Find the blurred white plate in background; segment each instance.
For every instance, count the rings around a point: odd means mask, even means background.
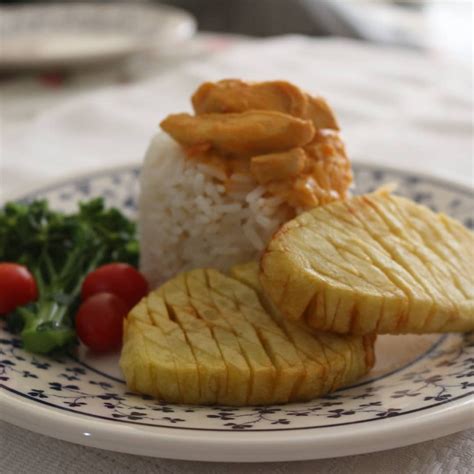
[[[149,4],[131,3],[97,4],[93,3],[73,3],[69,4],[29,5],[0,8],[0,71],[9,71],[90,65],[121,59],[135,53],[157,48],[170,47],[192,36],[196,29],[196,22],[190,14],[182,10],[166,6]]]

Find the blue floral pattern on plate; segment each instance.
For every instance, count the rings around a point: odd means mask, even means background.
[[[98,368],[76,354],[54,358],[29,354],[22,350],[20,342],[2,329],[0,333],[0,386],[8,392],[31,402],[114,422],[194,430],[229,431],[262,431],[314,429],[370,422],[421,411],[469,397],[474,393],[474,338],[472,334],[463,335],[451,334],[434,337],[432,344],[410,361],[375,377],[371,376],[352,386],[312,402],[266,407],[215,407],[171,405],[129,391],[117,372]],[[473,217],[474,196],[463,188],[422,177],[366,165],[355,165],[357,193],[368,192],[387,182],[397,182],[398,192],[432,208],[450,214],[472,229],[474,225]],[[78,201],[100,195],[111,205],[118,207],[131,216],[136,212],[136,204],[138,168],[130,167],[93,175],[47,188],[25,197],[25,201],[40,197],[47,198],[55,208],[69,211],[75,208]]]

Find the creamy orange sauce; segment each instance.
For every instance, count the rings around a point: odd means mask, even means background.
[[[182,145],[188,159],[204,165],[213,171],[212,175],[223,184],[228,192],[255,188],[256,183],[263,186],[268,194],[280,197],[294,210],[308,209],[338,199],[346,198],[352,179],[351,166],[342,141],[339,136],[337,123],[331,110],[324,99],[303,93],[296,86],[280,81],[257,83],[246,83],[234,80],[225,80],[214,83],[205,83],[193,96],[193,103],[197,116],[182,114],[170,116],[162,122],[161,127]],[[255,153],[258,149],[265,150],[263,154]],[[253,153],[243,152],[252,149]]]
[[[278,161],[278,155],[284,154],[264,155],[255,158],[268,156],[274,158],[266,163],[268,170],[258,175],[252,163],[253,158],[224,156],[216,152],[208,145],[184,148],[188,159],[193,160],[213,168],[217,171],[216,178],[222,182],[227,189],[232,190],[235,184],[232,178],[236,175],[248,177],[249,182],[255,182],[265,187],[269,194],[281,197],[293,208],[306,209],[327,203],[337,199],[345,199],[349,188],[352,182],[352,174],[350,162],[347,157],[344,146],[337,132],[327,130],[323,131],[319,130],[315,134],[312,141],[306,146],[291,151],[298,150],[304,161],[295,174],[290,169],[286,175],[287,167],[284,160]],[[276,179],[266,178],[270,175],[275,175]]]

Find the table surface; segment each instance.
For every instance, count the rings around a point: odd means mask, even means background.
[[[474,429],[404,448],[341,458],[282,463],[261,463],[241,464],[196,462],[160,459],[112,452],[73,444],[30,432],[6,423],[0,423],[1,442],[0,451],[0,471],[5,474],[54,474],[58,473],[77,474],[101,473],[114,474],[141,473],[188,474],[239,474],[245,469],[245,474],[313,474],[317,473],[334,474],[352,474],[356,473],[371,474],[413,474],[417,473],[442,474],[452,473],[465,474],[472,472],[471,468],[474,448]]]
[[[54,73],[0,79],[0,200],[5,200],[27,189],[37,187],[50,180],[85,171],[139,161],[158,122],[167,113],[189,110],[189,95],[201,81],[229,77],[240,77],[255,80],[283,77],[327,98],[337,113],[350,154],[355,161],[362,160],[434,175],[471,185],[473,181],[472,100],[472,74],[468,67],[415,53],[394,49],[385,49],[345,40],[323,40],[295,37],[262,40],[216,35],[200,35],[167,56],[144,55],[109,68],[65,74]],[[154,472],[240,472],[242,466],[152,459],[82,447],[35,434],[2,422],[0,426],[1,472],[11,473]],[[470,471],[474,449],[474,431],[467,431],[436,440],[390,451],[342,458],[294,463],[274,463],[248,465],[245,471],[258,473],[317,472],[440,472],[466,473]]]

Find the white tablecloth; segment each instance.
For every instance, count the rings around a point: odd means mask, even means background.
[[[467,431],[409,447],[374,453],[340,458],[284,463],[263,463],[241,464],[196,462],[159,459],[118,453],[80,446],[35,434],[5,423],[0,423],[0,431],[3,435],[0,447],[0,471],[4,474],[140,474],[239,474],[243,472],[247,474],[416,474],[468,474],[472,472],[472,466],[474,446],[474,430]]]
[[[11,83],[0,86],[1,100],[0,199],[5,199],[52,179],[71,174],[140,160],[150,137],[165,114],[190,110],[189,96],[200,82],[227,77],[250,79],[286,79],[327,98],[339,117],[349,152],[355,161],[362,160],[427,173],[470,184],[473,180],[472,141],[472,79],[469,68],[412,52],[377,47],[355,42],[288,37],[262,41],[213,40],[212,48],[223,51],[210,55],[200,51],[195,59],[169,62],[167,67],[147,67],[147,74],[130,76],[124,84],[120,75],[113,86],[101,76],[95,91],[93,81],[45,79],[42,83],[45,87],[27,81],[22,85]],[[0,471],[16,473],[169,472],[240,472],[243,466],[156,460],[112,453],[73,445],[30,433],[2,423]],[[467,473],[471,468],[474,445],[472,431],[406,448],[348,458],[289,464],[284,463],[248,466],[245,472],[274,473],[307,472],[367,473],[374,472]]]

